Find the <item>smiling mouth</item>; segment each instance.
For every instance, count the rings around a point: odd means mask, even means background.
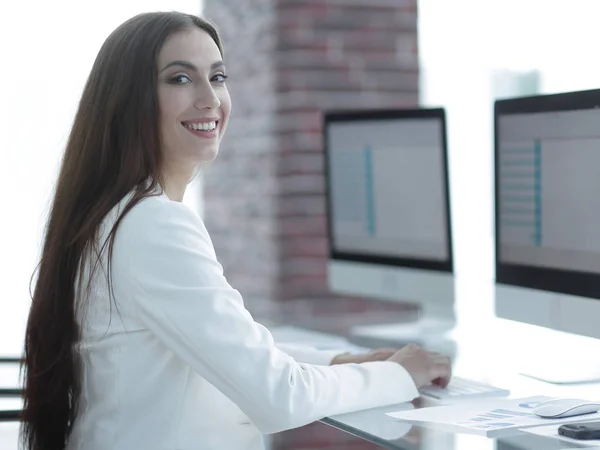
[[[218,128],[219,121],[204,122],[200,123],[194,122],[182,122],[182,126],[187,129],[194,132],[213,132]]]

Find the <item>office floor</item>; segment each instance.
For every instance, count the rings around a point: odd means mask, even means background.
[[[372,450],[382,448],[323,424],[316,423],[297,429],[275,435],[271,438],[269,450],[305,450],[309,449],[314,450]]]

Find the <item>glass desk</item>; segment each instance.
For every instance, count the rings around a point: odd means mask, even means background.
[[[445,449],[510,450],[524,449],[541,450],[580,448],[591,448],[578,443],[566,442],[551,438],[538,436],[522,431],[516,431],[508,437],[494,439],[481,436],[448,432],[409,424],[387,416],[387,412],[440,405],[434,401],[421,398],[409,404],[403,404],[325,418],[321,421],[326,424],[375,444],[383,448],[398,450],[441,450]],[[562,385],[554,385],[535,380],[519,374],[520,360],[510,348],[527,338],[512,330],[512,340],[494,340],[492,336],[499,323],[480,323],[481,329],[457,329],[453,338],[456,352],[453,363],[454,374],[465,378],[489,383],[496,386],[510,390],[512,398],[528,397],[538,395],[579,398],[595,400],[600,399],[600,384]],[[507,336],[501,331],[500,335]]]
[[[512,450],[522,449],[535,450],[556,450],[561,449],[584,448],[580,445],[577,445],[518,431],[512,436],[495,439],[475,435],[459,434],[403,423],[384,414],[405,408],[405,404],[337,416],[324,419],[320,422],[365,440],[385,449],[396,450]]]
[[[439,342],[439,349],[453,357],[453,371],[456,376],[479,381],[510,390],[512,399],[540,395],[600,400],[600,384],[556,385],[545,383],[520,375],[520,370],[540,360],[550,358],[563,347],[572,348],[563,341],[564,336],[548,341],[548,335],[529,326],[496,319],[493,310],[493,283],[486,282],[474,283],[469,280],[457,283],[456,327],[447,337],[447,343]],[[389,417],[385,413],[408,408],[422,408],[435,404],[419,399],[413,403],[397,405],[325,418],[322,423],[386,449],[413,450],[441,450],[448,449],[499,450],[542,449],[546,450],[580,448],[592,448],[578,443],[570,443],[517,430],[512,436],[495,439],[467,434],[458,434],[410,424]],[[357,325],[390,324],[410,321],[415,312],[398,307],[395,311],[393,306],[371,301],[366,310],[347,311],[342,304],[337,312],[332,306],[335,302],[323,302],[333,310],[313,311],[306,307],[306,314],[281,314],[271,322],[276,326],[294,326],[326,333],[346,339],[349,345],[364,347],[380,346],[399,347],[393,340],[387,341],[375,332],[375,339],[361,339],[351,333],[352,326]]]

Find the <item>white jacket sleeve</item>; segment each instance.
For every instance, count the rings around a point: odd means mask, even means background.
[[[275,346],[273,338],[266,328],[255,322],[245,307],[239,292],[229,285],[216,258],[210,238],[200,218],[186,206],[163,197],[153,197],[142,201],[125,216],[116,234],[112,263],[113,284],[119,293],[116,300],[131,302],[137,318],[156,338],[188,364],[195,371],[233,401],[263,433],[271,433],[302,426],[327,416],[413,400],[418,394],[411,377],[403,367],[391,361],[327,366],[299,363]]]

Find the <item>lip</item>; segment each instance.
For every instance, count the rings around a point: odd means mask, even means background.
[[[182,127],[192,134],[198,137],[203,138],[213,138],[217,137],[220,123],[218,119],[208,118],[210,119],[196,119],[188,121],[181,122]],[[197,123],[208,123],[211,122],[215,122],[216,124],[215,129],[210,131],[200,130],[194,130],[186,127],[184,124]]]

